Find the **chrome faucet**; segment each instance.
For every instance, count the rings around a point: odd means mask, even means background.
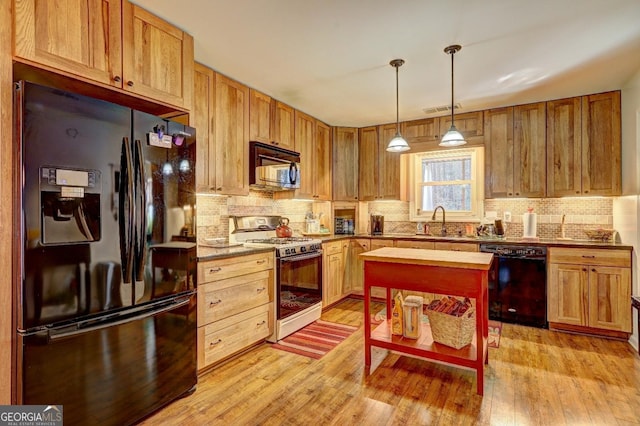
[[[447,233],[445,225],[445,210],[443,206],[439,205],[434,209],[434,211],[431,220],[435,222],[436,217],[436,213],[438,209],[442,209],[442,217],[443,215],[442,221],[441,236],[446,236]]]

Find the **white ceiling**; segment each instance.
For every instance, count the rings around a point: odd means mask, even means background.
[[[620,89],[640,68],[640,0],[251,0],[132,0],[137,4],[160,16],[194,36],[195,60],[332,125],[357,126],[395,122],[395,71],[388,61],[399,57],[406,61],[399,71],[400,121],[425,117],[425,108],[450,104],[450,56],[443,52],[444,46],[462,44],[462,50],[455,55],[455,102],[462,105],[461,112]]]

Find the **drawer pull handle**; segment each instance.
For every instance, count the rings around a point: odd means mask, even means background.
[[[267,262],[265,261],[267,260],[264,259],[256,261],[257,264],[263,264]]]
[[[256,324],[257,326],[261,326],[267,323],[266,322],[265,320],[262,321]]]
[[[221,343],[222,341],[219,337],[215,342],[211,342],[210,345],[210,347],[212,347],[216,345]]]
[[[588,258],[592,259],[596,257],[595,255],[582,255],[583,258]]]
[[[258,288],[257,291],[257,293],[260,293],[266,290],[266,288],[264,287],[260,288]]]
[[[214,267],[216,268],[211,268],[209,269],[209,273],[213,273],[221,271],[223,269],[220,267]]]
[[[221,303],[223,301],[220,299],[216,300],[218,301],[214,301],[210,302],[209,307],[212,308]]]

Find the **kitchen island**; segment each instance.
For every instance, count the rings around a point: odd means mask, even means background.
[[[488,362],[488,273],[494,256],[488,253],[462,252],[386,247],[360,254],[364,262],[364,313],[370,312],[371,287],[376,286],[386,288],[387,311],[386,318],[375,330],[371,331],[371,315],[365,315],[365,368],[370,372],[371,360],[371,347],[375,346],[398,352],[473,369],[476,371],[477,393],[483,396],[484,386],[484,364]],[[422,324],[421,338],[414,340],[391,334],[392,289],[434,293],[472,298],[476,303],[476,325],[472,343],[458,350],[433,341],[429,324]]]

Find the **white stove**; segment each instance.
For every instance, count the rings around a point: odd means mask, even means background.
[[[281,216],[231,216],[229,224],[229,243],[242,243],[245,247],[274,248],[276,253],[275,290],[276,299],[275,303],[276,321],[274,334],[266,340],[274,342],[279,340],[320,318],[322,307],[322,241],[318,239],[299,237],[277,238],[275,230],[280,221]]]

